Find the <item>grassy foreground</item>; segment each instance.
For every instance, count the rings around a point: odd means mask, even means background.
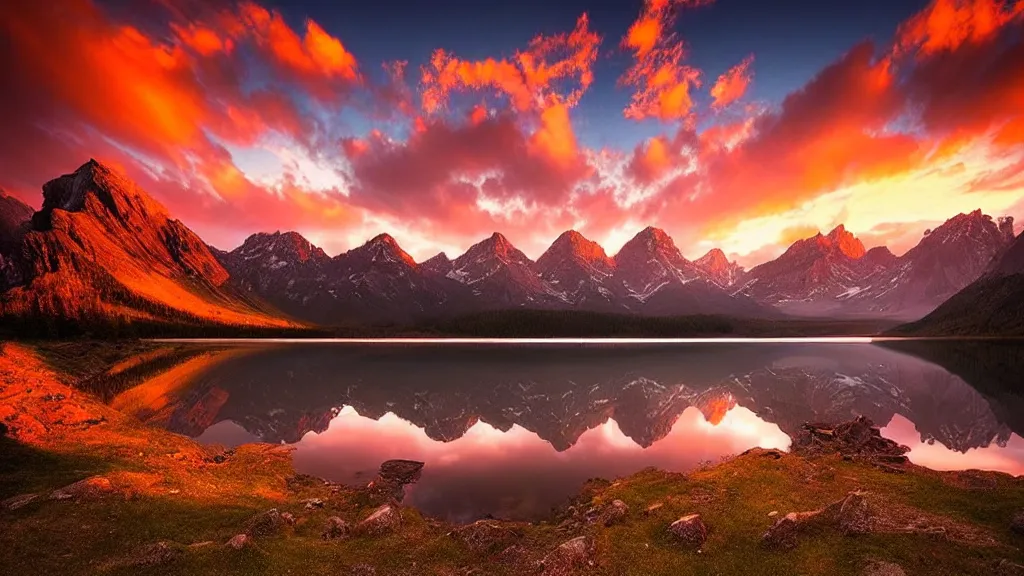
[[[26,346],[0,343],[0,528],[0,574],[218,574],[443,575],[584,574],[607,575],[698,574],[705,575],[1024,574],[1023,538],[1009,529],[1017,511],[1024,508],[1024,481],[1001,473],[939,473],[911,465],[895,466],[829,452],[811,457],[757,450],[687,475],[648,470],[614,482],[595,480],[582,487],[579,496],[545,521],[532,524],[490,521],[461,528],[423,517],[414,509],[398,506],[399,521],[375,532],[357,530],[328,540],[323,537],[330,516],[355,526],[390,498],[379,489],[342,487],[293,473],[289,451],[276,445],[248,445],[229,452],[196,444],[188,438],[145,426],[68,384],[73,376],[56,371],[63,357],[50,348],[45,356]],[[817,511],[855,491],[864,492],[870,514],[869,531],[848,536],[835,522],[809,522],[799,531],[793,548],[766,545],[761,536],[779,519],[791,512]],[[704,544],[687,543],[669,532],[668,526],[680,517],[699,513],[707,530]],[[272,509],[293,515],[294,522],[253,523],[251,519]],[[629,510],[608,527],[604,522],[617,499]],[[238,550],[224,544],[243,531],[254,537]],[[581,547],[559,547],[580,536]],[[37,495],[20,507],[21,495]]]

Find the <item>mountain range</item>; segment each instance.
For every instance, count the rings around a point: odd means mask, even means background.
[[[417,263],[388,233],[332,258],[296,232],[257,233],[229,252],[210,247],[132,181],[92,159],[73,173],[59,177],[43,185],[43,206],[36,212],[11,196],[0,195],[0,318],[113,324],[208,325],[273,328],[408,323],[495,309],[572,310],[652,316],[714,315],[771,319],[793,316],[919,319],[980,278],[989,278],[978,290],[989,291],[995,278],[1016,277],[1005,270],[1019,270],[1019,240],[1014,239],[1012,217],[995,220],[979,211],[957,215],[925,234],[919,244],[898,258],[883,246],[869,250],[843,226],[796,242],[778,258],[745,271],[716,248],[694,261],[686,259],[666,232],[651,226],[641,231],[610,257],[601,246],[573,230],[562,233],[535,262],[497,232],[453,259],[443,253]],[[1009,263],[992,270],[999,255]]]

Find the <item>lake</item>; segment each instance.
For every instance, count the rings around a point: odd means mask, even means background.
[[[108,391],[109,403],[154,425],[225,447],[257,441],[292,445],[296,470],[346,484],[366,484],[381,462],[398,457],[426,462],[421,480],[407,488],[405,502],[432,515],[463,523],[487,516],[536,520],[577,492],[585,480],[596,477],[614,479],[651,466],[681,473],[755,447],[787,449],[792,433],[808,421],[837,422],[863,414],[882,427],[883,435],[909,447],[911,462],[941,470],[978,468],[1024,474],[1024,384],[1021,380],[1024,345],[1009,343],[957,341],[870,341],[856,339],[839,341],[600,343],[309,343],[240,342],[195,344],[165,357],[155,354],[127,364],[119,373],[151,367],[135,384]]]

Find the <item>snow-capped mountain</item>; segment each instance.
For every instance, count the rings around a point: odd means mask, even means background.
[[[536,262],[536,269],[542,280],[553,290],[559,293],[564,301],[578,308],[599,311],[627,311],[622,298],[623,292],[614,279],[616,264],[614,260],[607,256],[603,247],[573,230],[562,233]]]
[[[1013,241],[1013,220],[1011,216],[996,221],[979,210],[968,214],[959,214],[933,230],[926,232],[920,243],[890,265],[863,279],[849,298],[847,305],[863,313],[889,315],[911,319],[919,318],[933,310],[943,302],[981,276],[997,254],[1006,250]]]
[[[735,262],[729,261],[722,249],[714,248],[706,254],[692,263],[703,273],[704,277],[713,282],[721,288],[726,289],[741,283],[745,273],[744,268]]]
[[[771,314],[770,309],[761,306],[743,294],[731,294],[709,279],[703,269],[684,257],[666,232],[649,226],[627,242],[614,257],[616,268],[614,281],[624,290],[626,306],[635,312],[656,315],[715,314],[739,316],[762,316]]]
[[[496,232],[488,238],[470,247],[467,252],[452,261],[452,268],[447,277],[469,288],[478,308],[485,309],[516,308],[520,307],[543,308],[558,307],[568,303],[559,292],[542,280],[534,262],[514,246],[501,234]]]
[[[869,316],[913,319],[928,313],[952,295],[980,276],[995,255],[1005,250],[1012,240],[1012,218],[1001,219],[998,223],[980,211],[954,217],[932,231],[927,231],[921,242],[902,256],[896,257],[886,247],[877,247],[865,252],[863,244],[841,225],[829,233],[797,241],[779,258],[755,267],[744,276],[742,292],[763,303],[771,304],[788,313],[809,316]]]

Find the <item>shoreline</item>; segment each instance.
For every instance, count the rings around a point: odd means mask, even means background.
[[[244,444],[230,451],[198,444],[189,438],[144,425],[70,386],[29,347],[7,343],[0,346],[0,421],[5,423],[0,461],[1,545],[10,551],[0,562],[0,572],[23,573],[60,569],[67,573],[135,574],[142,567],[155,574],[283,572],[298,570],[312,574],[660,574],[664,573],[775,574],[782,573],[860,575],[879,562],[893,563],[912,575],[939,562],[963,574],[1000,574],[1024,565],[1023,539],[1010,530],[1016,512],[1024,507],[1024,479],[996,472],[940,472],[907,463],[897,447],[876,439],[864,422],[845,432],[822,424],[806,428],[807,436],[792,453],[757,448],[720,463],[683,474],[647,469],[621,479],[588,481],[573,499],[539,522],[487,520],[456,526],[397,503],[396,485],[416,476],[383,469],[368,487],[347,487],[293,472],[290,448],[264,444]],[[851,519],[837,514],[837,502],[862,510],[864,527],[847,534]],[[833,443],[834,437],[872,448],[854,452]],[[702,529],[692,520],[676,525],[695,513]],[[793,534],[784,533],[793,513]]]

